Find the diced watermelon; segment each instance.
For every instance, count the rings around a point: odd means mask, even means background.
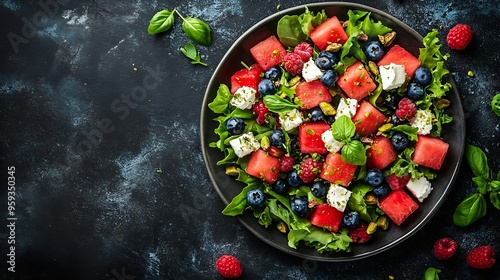
[[[379,201],[379,205],[383,212],[389,216],[389,218],[399,226],[414,212],[418,209],[419,205],[402,189],[398,189],[390,192],[387,196],[383,198]]]
[[[279,171],[280,165],[279,159],[267,154],[264,150],[260,149],[253,152],[250,158],[247,166],[245,170],[249,175],[259,178],[271,184],[277,180]]]
[[[323,154],[328,152],[323,141],[321,138],[322,133],[331,128],[330,125],[324,122],[308,122],[299,126],[299,136],[298,140],[301,153],[318,153]]]
[[[300,109],[305,110],[313,108],[317,106],[322,102],[330,102],[332,98],[331,94],[329,92],[327,87],[323,85],[320,80],[313,80],[315,81],[307,82],[305,81],[298,84],[295,89],[297,99],[302,103]]]
[[[355,99],[359,101],[365,97],[369,95],[369,93],[376,89],[377,86],[374,82],[362,63],[358,61],[353,64],[347,68],[344,74],[340,76],[337,82],[338,86],[346,93],[348,97]]]
[[[412,159],[416,164],[437,170],[440,169],[445,158],[449,147],[449,144],[438,138],[430,136],[422,135],[418,135],[417,141],[415,145],[415,149],[413,154]]]
[[[326,158],[322,171],[320,175],[321,178],[328,181],[332,183],[339,184],[346,187],[348,186],[353,178],[355,173],[357,169],[357,165],[350,164],[343,161],[339,153],[329,153]]]
[[[405,72],[408,77],[412,78],[415,71],[421,64],[420,60],[414,56],[405,49],[396,44],[391,47],[383,57],[378,61],[378,66],[388,65],[392,63],[405,66]]]
[[[231,93],[233,94],[240,88],[244,86],[250,87],[258,91],[258,85],[261,79],[260,75],[262,74],[263,70],[258,64],[254,64],[248,69],[244,68],[234,73],[231,77]]]
[[[268,70],[270,68],[281,64],[286,53],[286,50],[279,40],[273,35],[258,43],[253,47],[250,50],[251,55],[264,71]]]
[[[331,206],[325,203],[317,206],[312,213],[310,217],[310,222],[314,225],[323,228],[327,229],[333,232],[337,232],[341,224],[343,216],[343,212],[342,212]]]
[[[383,125],[386,121],[387,117],[376,108],[368,101],[365,100],[360,102],[359,108],[357,109],[356,114],[352,117],[352,121],[356,124],[356,132],[361,136],[369,136],[376,133],[379,127]]]
[[[391,143],[390,139],[384,136],[380,135],[381,136],[376,136],[367,151],[367,164],[366,162],[368,168],[375,168],[381,170],[385,168],[394,161],[395,161],[397,157],[397,153],[393,147]]]
[[[335,43],[343,44],[348,40],[348,36],[344,29],[343,29],[342,25],[336,16],[332,16],[332,17],[321,24],[314,29],[310,34],[311,39],[317,47],[321,50],[325,50],[330,44]]]

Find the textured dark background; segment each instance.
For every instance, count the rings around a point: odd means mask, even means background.
[[[200,144],[199,118],[205,88],[218,62],[234,41],[255,23],[281,9],[312,2],[308,1],[222,1],[218,0],[166,1],[125,0],[121,1],[90,1],[54,0],[28,1],[2,0],[0,4],[0,70],[1,178],[0,207],[4,224],[7,225],[7,166],[16,166],[16,274],[7,271],[8,231],[4,225],[0,231],[1,279],[187,279],[219,279],[213,263],[222,254],[233,254],[240,259],[244,268],[244,279],[346,279],[420,279],[426,268],[432,266],[442,270],[440,279],[499,279],[500,263],[485,272],[467,267],[464,255],[475,246],[491,244],[500,256],[500,212],[490,205],[487,216],[472,226],[460,228],[452,223],[452,212],[466,195],[475,191],[470,170],[465,162],[452,192],[440,210],[422,230],[395,248],[370,258],[354,262],[328,263],[309,261],[287,255],[267,245],[247,230],[234,218],[225,217],[220,213],[224,206],[212,185],[204,165]],[[390,1],[356,1],[392,14],[423,35],[435,28],[443,28],[440,37],[443,42],[447,30],[457,23],[468,23],[475,32],[472,44],[464,51],[458,52],[442,47],[452,55],[447,65],[456,81],[466,115],[467,141],[484,149],[495,174],[500,168],[500,119],[489,108],[492,96],[500,91],[500,31],[500,1]],[[213,45],[199,48],[208,67],[191,65],[179,50],[187,40],[182,31],[179,18],[170,32],[157,36],[147,35],[148,23],[153,14],[164,8],[177,8],[182,14],[200,17],[212,27]],[[434,241],[445,236],[453,237],[459,243],[459,251],[450,261],[437,261],[430,252]],[[53,3],[48,15],[38,3]],[[11,44],[12,33],[25,40]],[[475,73],[474,78],[467,75],[469,69]]]

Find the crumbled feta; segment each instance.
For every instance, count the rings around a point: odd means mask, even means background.
[[[279,119],[283,129],[286,131],[290,131],[298,126],[303,123],[304,119],[304,118],[301,112],[297,109],[294,109],[290,111],[283,114],[280,114]]]
[[[434,116],[432,112],[433,111],[427,110],[429,109],[424,110],[418,109],[414,117],[410,120],[410,124],[412,127],[417,128],[417,133],[423,135],[431,134],[430,133],[431,131],[433,126],[432,124],[432,120]]]
[[[355,114],[357,110],[357,107],[358,103],[356,99],[346,98],[341,98],[337,109],[337,113],[335,118],[337,119],[341,116],[347,116],[351,119]]]
[[[236,91],[232,97],[229,103],[234,106],[238,108],[243,110],[246,109],[250,109],[255,102],[256,100],[256,90],[252,88],[247,86],[243,86]]]
[[[328,151],[332,153],[339,152],[344,145],[344,143],[336,140],[333,136],[331,129],[329,129],[322,133],[321,138],[325,145],[325,147]]]
[[[252,132],[248,132],[230,141],[229,142],[235,153],[239,158],[243,157],[259,149],[260,145],[259,141],[255,138]]]
[[[415,180],[411,179],[406,186],[409,191],[421,202],[426,198],[427,198],[433,189],[430,182],[424,177],[420,177],[420,178]]]
[[[304,79],[308,82],[310,82],[321,78],[323,74],[323,73],[320,68],[316,65],[313,59],[311,58],[310,60],[303,64],[302,75]]]
[[[327,203],[331,206],[342,212],[346,209],[347,203],[352,193],[351,191],[344,187],[336,184],[330,184],[330,186],[327,195]]]
[[[383,90],[390,90],[395,89],[403,85],[406,79],[405,66],[392,63],[388,65],[384,65],[379,67],[379,72],[381,77],[382,85]]]

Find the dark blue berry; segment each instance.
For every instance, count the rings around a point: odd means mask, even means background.
[[[268,95],[276,93],[276,89],[277,90],[275,85],[271,80],[267,79],[263,79],[259,82],[258,86],[258,90],[259,94],[264,95]]]
[[[387,183],[383,183],[373,188],[373,192],[376,197],[381,198],[385,197],[391,190],[391,189]]]
[[[271,132],[270,137],[270,142],[272,146],[274,146],[278,147],[282,145],[284,140],[284,135],[282,131],[280,130],[275,130]]]
[[[307,214],[308,210],[308,201],[306,197],[303,197],[297,196],[293,198],[291,202],[291,208],[293,212],[300,216],[304,216]]]
[[[321,121],[325,120],[324,119],[324,114],[322,110],[318,107],[313,107],[309,112],[310,120],[314,122]]]
[[[399,132],[394,132],[391,137],[390,139],[391,143],[394,148],[398,153],[403,151],[408,145],[409,141],[408,137],[405,133]]]
[[[260,208],[264,206],[265,198],[265,196],[263,192],[259,189],[253,189],[249,191],[248,190],[246,197],[248,205],[249,205],[256,208]]]
[[[335,116],[325,116],[325,121],[330,125],[332,125],[335,121]]]
[[[384,49],[382,44],[378,41],[371,41],[366,44],[364,48],[364,52],[368,60],[377,61],[381,59],[381,58],[384,54]]]
[[[391,115],[391,123],[395,125],[394,126],[402,125],[407,123],[407,120],[405,119],[400,119],[395,115]]]
[[[289,191],[290,187],[288,184],[286,184],[285,180],[281,179],[278,178],[272,185],[272,190],[279,194],[283,194]]]
[[[293,169],[287,176],[287,184],[291,187],[297,188],[298,187],[304,183],[300,177],[297,171],[297,170]]]
[[[273,67],[269,69],[264,73],[264,78],[272,81],[276,81],[280,80],[282,73],[280,68],[276,67]]]
[[[311,187],[311,192],[315,197],[320,198],[324,196],[326,192],[326,185],[322,182],[315,182]]]
[[[228,120],[226,123],[226,129],[231,135],[235,135],[240,134],[242,133],[245,127],[245,124],[243,120],[244,119],[231,117]]]
[[[365,179],[368,184],[372,186],[377,186],[381,184],[384,180],[383,174],[382,174],[381,170],[377,169],[371,169],[367,171],[367,173]]]
[[[423,87],[419,84],[414,82],[411,83],[410,82],[407,88],[407,94],[410,99],[414,100],[418,100],[422,99],[423,95],[424,95],[424,91]]]
[[[425,67],[421,66],[423,67],[420,67],[415,70],[413,78],[415,82],[416,82],[422,86],[424,87],[430,84],[432,77],[432,75],[429,69]]]
[[[320,79],[320,80],[324,86],[329,87],[333,86],[337,81],[338,80],[338,76],[337,72],[332,69],[329,69],[324,73]]]
[[[361,221],[359,213],[355,211],[348,211],[350,212],[346,212],[343,217],[343,223],[347,228],[351,228],[352,229],[357,228]]]
[[[331,52],[325,51],[321,51],[318,55],[315,61],[316,66],[319,68],[323,70],[327,70],[331,68],[332,66],[338,62],[338,58]]]

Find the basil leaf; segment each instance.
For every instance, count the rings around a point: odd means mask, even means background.
[[[360,141],[357,140],[353,140],[344,145],[341,150],[341,156],[343,161],[350,164],[359,165],[364,165],[366,162],[367,156],[366,158],[366,153],[365,149],[363,145]]]
[[[485,194],[487,191],[488,193],[488,184],[489,184],[488,180],[482,177],[473,177],[472,180],[477,186],[478,191],[482,194]]]
[[[174,19],[175,9],[171,11],[167,9],[166,9],[156,13],[152,18],[148,27],[148,33],[151,34],[157,34],[166,31],[171,28],[171,27],[174,23]]]
[[[339,117],[331,126],[332,134],[334,138],[338,141],[348,141],[354,136],[355,132],[355,126],[352,120],[348,117],[344,115],[344,116]]]
[[[208,104],[208,107],[215,113],[221,114],[225,112],[228,107],[229,101],[231,100],[232,96],[229,89],[227,85],[223,84],[221,84],[218,89],[217,94],[215,98],[212,102]]]
[[[193,17],[186,17],[188,18],[183,18],[182,29],[187,36],[196,43],[205,46],[209,46],[211,43],[211,30],[209,26],[203,21],[197,18]]]
[[[490,201],[493,205],[493,206],[499,210],[500,210],[500,192],[491,192],[489,196]]]
[[[492,109],[495,114],[500,117],[500,92],[493,97],[491,104]]]
[[[427,268],[423,275],[422,280],[439,280],[439,276],[437,275],[442,271],[433,267],[428,267],[430,268]]]
[[[207,64],[201,61],[201,58],[199,53],[196,48],[192,43],[188,42],[187,42],[184,47],[180,49],[183,54],[190,59],[192,64],[199,64],[205,66],[207,66]]]
[[[466,147],[466,158],[471,169],[475,176],[484,178],[489,180],[490,175],[490,171],[485,153],[479,148],[475,146],[468,144]]]
[[[290,111],[298,107],[299,106],[277,95],[265,95],[263,99],[263,101],[266,106],[269,110],[270,111],[276,113],[285,113]]]
[[[478,193],[474,193],[467,196],[465,198],[457,207],[453,215],[453,220],[456,225],[464,227],[469,225],[478,220],[486,215],[487,207],[486,200],[482,194]]]
[[[285,47],[294,47],[301,42],[305,41],[307,37],[302,30],[301,24],[299,20],[299,16],[295,15],[285,15],[278,21],[277,28],[277,34],[280,41]]]
[[[489,182],[489,191],[496,192],[500,192],[500,180],[493,180]]]

